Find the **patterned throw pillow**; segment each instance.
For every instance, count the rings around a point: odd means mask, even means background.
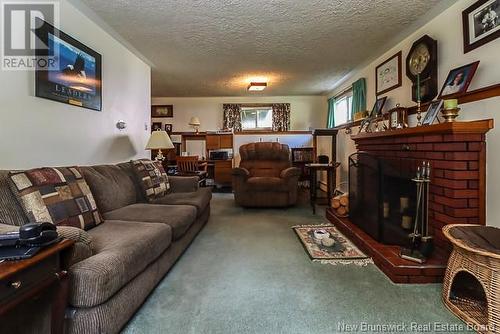
[[[146,198],[150,201],[154,199],[159,198],[165,196],[168,192],[170,188],[168,177],[160,161],[142,160],[134,160],[132,163],[134,171],[144,192]]]
[[[102,222],[96,203],[88,185],[82,175],[78,167],[62,167],[58,168],[41,168],[24,171],[9,172],[10,184],[12,190],[31,222],[49,222],[56,225],[72,226],[88,230],[93,227]]]

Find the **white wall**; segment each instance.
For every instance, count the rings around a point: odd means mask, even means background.
[[[500,83],[500,67],[498,63],[500,56],[500,39],[495,40],[466,54],[463,53],[462,21],[462,11],[472,4],[477,0],[460,0],[385,53],[364,68],[352,72],[328,97],[335,95],[360,77],[365,77],[367,81],[367,105],[370,110],[375,101],[375,67],[402,49],[403,55],[403,86],[387,93],[388,100],[385,109],[391,109],[397,102],[404,106],[411,106],[415,104],[411,100],[411,81],[406,77],[404,63],[409,50],[414,41],[426,34],[438,41],[438,82],[441,86],[451,68],[452,69],[480,59],[480,64],[469,90]],[[500,149],[500,134],[498,129],[493,129],[488,133],[487,138],[488,151],[487,156],[487,224],[500,227],[500,206],[497,201],[500,196],[500,157],[498,153]],[[499,97],[472,103],[461,105],[461,115],[457,120],[471,120],[492,118],[499,119],[500,105]],[[347,170],[347,157],[355,151],[355,146],[349,135],[341,131],[338,137],[338,158],[342,165],[344,178]],[[415,123],[415,115],[410,118],[412,127]],[[352,129],[355,134],[357,129]]]
[[[150,67],[133,54],[67,1],[60,1],[60,29],[102,55],[102,112],[94,111],[40,98],[34,97],[34,73],[26,71],[0,71],[0,169],[7,169],[74,164],[78,165],[102,163],[114,163],[148,155],[144,149],[149,133],[143,126],[150,124]],[[128,123],[127,129],[121,132],[116,129],[115,124],[120,118]]]
[[[213,130],[217,130],[222,128],[223,118],[223,109],[222,105],[225,103],[291,103],[291,130],[310,130],[308,128],[325,127],[326,121],[326,109],[327,111],[326,98],[323,96],[280,96],[278,97],[187,97],[178,97],[174,98],[164,97],[153,97],[152,102],[153,105],[166,104],[172,104],[174,109],[174,117],[171,119],[167,118],[159,119],[153,118],[153,121],[163,121],[163,123],[173,123],[173,132],[188,131],[194,131],[188,124],[189,120],[192,116],[198,116],[201,122],[200,131]]]

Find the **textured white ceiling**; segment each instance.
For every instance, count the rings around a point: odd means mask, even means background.
[[[231,96],[258,95],[312,95],[321,94],[331,89],[336,81],[374,54],[381,46],[435,6],[441,0],[202,0],[117,0],[113,1],[93,0],[82,1],[132,45],[152,62],[152,96]],[[268,88],[262,93],[248,93],[245,88],[253,77],[264,77],[268,82]]]

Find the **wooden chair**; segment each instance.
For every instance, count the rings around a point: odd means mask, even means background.
[[[181,176],[199,176],[199,182],[200,186],[206,186],[207,170],[207,162],[200,162],[199,157],[197,156],[178,156],[176,159],[177,166],[177,170],[176,175]]]

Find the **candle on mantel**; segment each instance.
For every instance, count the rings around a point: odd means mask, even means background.
[[[420,74],[417,74],[417,83],[416,94],[417,102],[421,100],[420,91]]]
[[[442,103],[444,104],[444,108],[445,110],[456,109],[458,106],[458,99],[448,99],[450,100],[446,100]]]

